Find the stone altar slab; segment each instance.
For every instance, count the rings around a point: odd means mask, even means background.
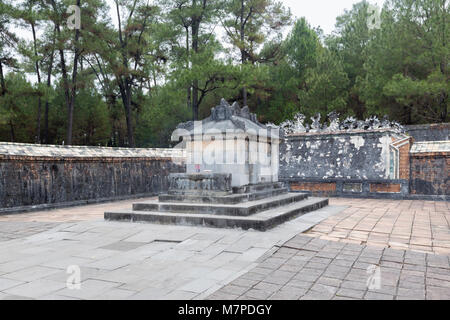
[[[168,195],[178,195],[217,196],[221,196],[230,195],[232,192],[231,182],[232,178],[231,174],[209,173],[177,173],[169,175],[169,188]]]

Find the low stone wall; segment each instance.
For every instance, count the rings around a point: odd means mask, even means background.
[[[56,204],[76,202],[83,200],[100,199],[112,200],[141,195],[155,195],[168,189],[168,174],[175,172],[183,172],[185,168],[182,162],[175,163],[170,155],[173,150],[144,149],[134,153],[139,155],[132,157],[133,149],[126,149],[63,147],[41,147],[32,145],[8,144],[0,144],[0,209],[17,207]]]
[[[371,180],[396,178],[397,173],[391,161],[394,157],[399,158],[394,154],[395,149],[392,144],[398,141],[408,141],[405,137],[388,130],[380,130],[378,131],[356,132],[346,132],[329,134],[319,133],[307,133],[287,136],[280,146],[280,176],[285,179],[291,178],[304,179],[317,178],[326,179],[330,178]],[[408,146],[405,151],[409,152]]]
[[[315,195],[394,198],[414,198],[447,199],[450,194],[450,141],[421,141],[411,144],[412,138],[386,130],[360,132],[314,133],[300,134],[287,136],[284,142],[280,147],[280,176],[282,181],[287,182],[292,191],[308,191]]]
[[[410,125],[405,127],[407,134],[413,137],[414,141],[420,142],[423,141],[446,141],[450,140],[450,123],[443,123],[439,124],[414,125]]]
[[[404,135],[394,128],[336,130],[329,132],[323,130],[316,132],[292,129],[280,146],[280,180],[288,182],[292,190],[307,191],[317,194],[342,196],[351,195],[369,197],[398,197],[409,198],[419,196],[441,199],[449,197],[449,186],[448,174],[449,170],[448,157],[450,150],[450,123],[406,126]]]
[[[440,195],[450,195],[450,141],[436,141],[434,142],[419,142],[413,145],[410,155],[411,161],[411,175],[410,190],[411,194]]]
[[[410,138],[388,129],[383,130],[324,133],[306,133],[287,136],[280,146],[280,176],[282,181],[287,182],[292,191],[308,191],[315,195],[330,196],[344,196],[398,198],[409,194],[409,179],[410,167],[409,160]]]
[[[306,133],[287,136],[280,146],[280,180],[287,182],[293,191],[308,191],[318,195],[338,196],[343,195],[368,196],[373,195],[379,196],[384,195],[389,197],[393,194],[402,195],[408,194],[409,182],[409,160],[410,138],[388,129],[383,130],[325,133]]]

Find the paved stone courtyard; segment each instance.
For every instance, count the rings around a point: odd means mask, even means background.
[[[440,201],[386,200],[358,199],[348,199],[339,198],[330,200],[330,204],[349,206],[343,212],[330,218],[315,226],[308,234],[323,239],[399,249],[412,249],[418,251],[450,255],[450,202]]]
[[[131,200],[119,201],[115,202],[72,207],[27,213],[4,215],[0,215],[0,223],[7,222],[52,222],[56,223],[67,222],[74,222],[94,220],[102,220],[104,212],[107,210],[111,210],[125,208],[129,208],[137,199],[133,199]],[[149,198],[148,200],[157,198]],[[0,224],[0,228],[4,225]]]
[[[330,199],[330,206],[288,222],[267,232],[216,229],[184,226],[166,226],[151,224],[108,222],[102,220],[104,210],[126,208],[135,200],[5,216],[0,216],[0,299],[250,299],[450,299],[450,277],[449,254],[450,216],[449,203],[443,202],[340,199]],[[66,286],[68,266],[79,266],[81,273],[81,290],[71,290]],[[381,286],[377,289],[367,289],[370,267],[378,268]],[[367,238],[354,237],[359,232],[366,232]],[[416,238],[429,240],[416,245]]]
[[[324,240],[303,235],[299,235],[286,243],[271,256],[267,258],[256,267],[210,296],[209,299],[228,299],[251,300],[255,299],[310,300],[323,300],[327,299],[340,300],[366,299],[371,300],[399,300],[450,299],[450,271],[449,256],[424,253],[386,248],[378,248],[370,246]],[[379,268],[380,284],[369,287],[367,281],[370,274],[371,267]]]

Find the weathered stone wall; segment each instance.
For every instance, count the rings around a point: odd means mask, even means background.
[[[388,197],[392,195],[406,195],[409,191],[409,157],[410,139],[391,130],[375,130],[371,131],[362,131],[327,133],[306,133],[287,136],[280,148],[280,179],[289,183],[291,190],[298,191],[308,191],[318,195],[328,195],[379,196],[383,194]]]
[[[446,141],[450,140],[450,123],[442,123],[440,124],[413,125],[405,127],[407,134],[413,137],[415,141]]]
[[[395,139],[393,133],[389,131],[373,131],[369,132],[336,133],[332,134],[305,134],[288,136],[280,146],[280,177],[287,179],[295,178],[304,179],[314,178],[325,179],[335,178],[346,179],[362,179],[366,180],[389,179],[393,173],[390,167],[391,150],[390,146]]]
[[[168,189],[168,175],[173,172],[181,172],[185,170],[184,165],[175,163],[168,157],[74,157],[9,155],[0,154],[0,208],[7,208],[46,204],[67,203],[93,199],[113,199],[136,195],[149,195],[159,193]]]
[[[434,195],[450,195],[450,152],[437,152],[435,153],[425,153],[411,154],[411,173],[410,190],[411,194]]]

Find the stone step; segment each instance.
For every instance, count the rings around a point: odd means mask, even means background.
[[[287,193],[289,194],[280,195],[264,199],[236,204],[215,204],[193,203],[181,203],[150,201],[133,204],[133,211],[154,211],[161,212],[184,213],[207,214],[238,216],[248,216],[258,212],[278,207],[303,200],[309,196],[307,194],[297,193]]]
[[[233,189],[233,193],[236,194],[243,194],[264,191],[277,189],[284,188],[284,184],[281,182],[272,182],[270,183],[263,183],[238,187],[234,187]]]
[[[218,197],[212,196],[205,196],[183,195],[177,195],[165,194],[159,196],[159,202],[166,202],[189,203],[196,203],[219,204],[236,204],[244,202],[253,201],[288,193],[288,188],[281,188],[277,189],[274,189],[245,194],[235,194],[227,196]]]
[[[157,212],[132,211],[110,212],[105,212],[104,216],[105,220],[158,223],[165,224],[200,226],[223,228],[241,228],[245,230],[252,229],[263,231],[267,230],[303,214],[320,209],[328,205],[328,199],[312,197],[311,198],[290,204],[279,208],[267,210],[250,216],[228,216],[224,215],[183,213]]]

